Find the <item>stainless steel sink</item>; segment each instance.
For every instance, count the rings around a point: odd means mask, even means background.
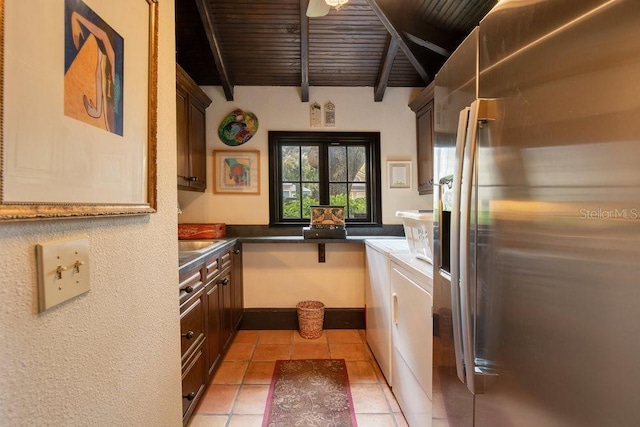
[[[178,245],[179,253],[203,253],[213,249],[218,246],[225,242],[222,240],[179,240]]]

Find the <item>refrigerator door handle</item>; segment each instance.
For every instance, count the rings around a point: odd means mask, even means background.
[[[467,388],[474,394],[482,394],[484,389],[479,380],[477,385],[475,379],[480,379],[484,374],[482,370],[476,367],[475,362],[474,334],[472,308],[475,302],[471,297],[470,244],[471,225],[472,191],[474,187],[474,170],[476,161],[478,132],[481,122],[496,119],[496,103],[489,99],[478,99],[471,104],[465,145],[464,149],[460,205],[460,258],[459,262],[462,344],[466,375]]]
[[[456,149],[453,180],[454,190],[454,197],[451,215],[450,239],[451,281],[451,291],[452,323],[457,376],[461,382],[465,383],[464,359],[464,352],[462,343],[461,326],[460,293],[460,212],[461,183],[463,162],[464,148],[469,117],[470,108],[467,107],[460,111],[456,139]],[[440,201],[442,199],[442,185],[440,189],[441,193]]]
[[[462,343],[467,387],[472,393],[476,393],[474,375],[475,371],[473,335],[470,290],[470,273],[469,269],[470,243],[471,198],[473,186],[473,174],[475,159],[478,123],[478,99],[471,104],[465,142],[463,158],[462,177],[460,184],[460,229],[459,244],[460,304]]]

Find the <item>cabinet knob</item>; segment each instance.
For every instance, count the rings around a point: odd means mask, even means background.
[[[221,282],[222,285],[224,286],[228,285],[230,281],[229,278],[225,277]]]
[[[181,336],[186,338],[187,340],[191,340],[194,336],[195,335],[193,331],[188,331],[187,333],[183,334],[181,334]]]
[[[188,286],[184,288],[184,291],[187,293],[191,293],[195,290],[194,289],[192,286]]]
[[[238,255],[239,253],[240,255],[240,249],[235,249],[234,252],[234,254]]]
[[[192,177],[184,177],[185,180],[189,182],[196,182],[198,181],[198,177],[194,176],[190,176]]]
[[[183,398],[187,399],[189,401],[193,401],[196,395],[196,392],[191,392],[186,395],[183,396]]]

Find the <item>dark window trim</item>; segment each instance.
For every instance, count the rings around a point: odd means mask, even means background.
[[[371,216],[370,221],[346,220],[348,227],[359,226],[382,226],[382,218],[381,193],[382,192],[380,146],[380,132],[311,132],[279,131],[269,131],[269,180],[270,226],[293,226],[297,225],[308,226],[308,220],[279,220],[279,209],[282,199],[282,193],[278,174],[279,156],[278,148],[281,142],[291,141],[297,144],[302,143],[316,143],[320,142],[324,144],[333,142],[348,143],[360,143],[365,142],[370,145],[370,158],[368,174],[371,185],[368,195],[371,202]]]

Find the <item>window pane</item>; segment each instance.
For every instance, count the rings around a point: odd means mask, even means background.
[[[348,171],[349,181],[367,181],[366,156],[366,150],[364,146],[349,146],[348,149]]]
[[[349,194],[349,208],[347,214],[347,218],[361,219],[365,219],[368,217],[367,206],[367,199],[366,184],[364,183],[357,182],[349,185],[350,189]]]
[[[282,162],[282,181],[300,181],[300,146],[282,146],[281,150]]]
[[[282,183],[282,212],[283,218],[292,219],[298,219],[302,218],[301,213],[301,199],[300,184],[288,183]]]
[[[342,206],[347,207],[347,184],[329,184],[330,197],[329,204],[335,206]]]
[[[380,198],[379,177],[381,172],[379,162],[380,149],[379,144],[379,133],[355,133],[342,135],[337,144],[335,134],[328,132],[269,132],[269,160],[270,199],[270,224],[281,225],[308,225],[310,216],[310,205],[330,205],[343,206],[345,210],[345,217],[350,223],[371,224],[380,224],[379,202]]]
[[[302,149],[302,180],[307,181],[319,181],[319,146],[303,146]]]
[[[311,219],[311,211],[310,206],[320,204],[319,195],[319,184],[315,183],[303,183],[303,189],[302,191],[303,199],[302,218]]]
[[[342,146],[330,146],[328,151],[329,163],[329,178],[330,182],[347,182],[347,152],[346,147]]]

